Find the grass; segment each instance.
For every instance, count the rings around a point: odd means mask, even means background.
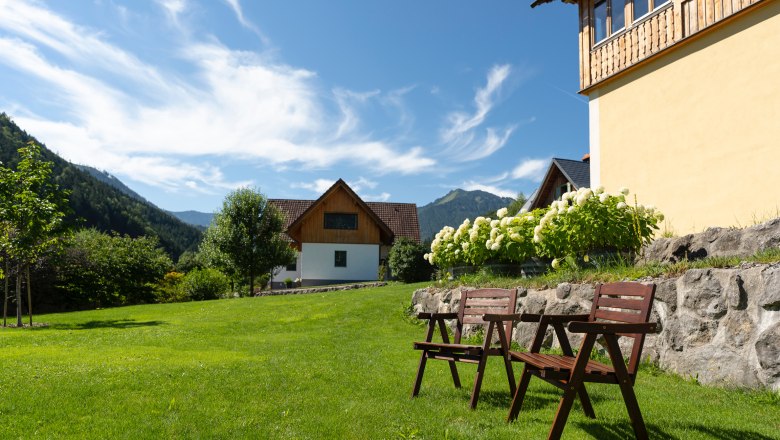
[[[743,263],[773,263],[780,262],[780,248],[768,248],[748,257],[709,257],[692,261],[685,260],[675,263],[663,263],[653,262],[639,265],[622,258],[615,258],[592,267],[582,268],[572,268],[562,263],[561,269],[538,276],[526,278],[516,277],[499,277],[484,271],[464,275],[454,280],[442,283],[441,286],[452,287],[463,285],[479,287],[497,287],[506,288],[515,287],[538,288],[553,288],[562,282],[577,283],[604,283],[625,280],[634,280],[647,277],[670,277],[682,275],[688,269],[721,268],[736,267]]]
[[[422,338],[425,330],[404,314],[413,290],[423,285],[391,285],[380,288],[301,295],[138,306],[37,317],[50,326],[32,329],[0,329],[0,414],[2,438],[217,438],[460,439],[543,438],[549,429],[559,397],[557,390],[539,380],[532,381],[527,403],[517,423],[504,423],[511,398],[498,361],[490,361],[479,406],[474,412],[467,407],[475,366],[460,365],[464,389],[453,389],[445,363],[430,362],[419,398],[409,398],[419,353],[411,349],[411,342]],[[780,438],[780,403],[775,393],[707,388],[651,367],[640,370],[636,390],[652,438],[686,438],[757,439]],[[598,420],[586,419],[576,403],[565,432],[565,438],[623,439],[633,435],[617,386],[593,385],[589,387]]]

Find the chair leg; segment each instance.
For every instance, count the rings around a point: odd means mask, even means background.
[[[507,422],[515,421],[521,409],[526,391],[530,381],[531,373],[526,365],[521,374],[520,381],[515,392],[507,419]]]
[[[488,353],[483,351],[482,355],[478,364],[477,373],[475,380],[470,402],[471,409],[475,409],[477,405],[480,390],[486,364]]]
[[[624,380],[619,380],[619,384],[624,400],[637,440],[644,440],[648,439],[648,435],[646,429],[636,397],[629,379],[625,378]]]
[[[505,367],[506,372],[508,379],[510,390],[510,394],[513,395],[516,393],[516,385],[515,378],[513,372],[511,360],[507,356],[503,356]]]
[[[551,430],[548,435],[548,440],[555,440],[560,439],[575,397],[578,393],[577,389],[578,385],[576,384],[570,384],[570,386],[565,389],[564,394],[560,401]]]
[[[583,410],[584,414],[589,418],[594,419],[597,417],[596,416],[584,384],[584,382],[578,389],[578,393]]]
[[[411,397],[413,398],[418,395],[421,385],[426,364],[427,358],[427,350],[423,350],[421,354],[421,358],[420,359],[416,377]]]
[[[461,388],[461,384],[456,364],[454,361],[448,361],[450,370],[453,380],[455,388]]]

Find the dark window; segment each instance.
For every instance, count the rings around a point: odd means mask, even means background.
[[[324,213],[324,229],[333,229],[356,230],[358,221],[357,218],[357,214],[341,213]]]
[[[633,19],[636,20],[646,15],[649,11],[649,6],[650,0],[633,0],[633,8],[634,10]]]
[[[297,269],[297,265],[295,261],[294,263],[287,265],[286,268],[287,271],[296,271]]]
[[[335,267],[347,267],[347,251],[335,251]]]
[[[672,0],[655,0],[653,1],[654,5],[654,9],[657,9],[666,4]]]
[[[594,7],[594,33],[595,41],[598,42],[606,38],[607,36],[607,0],[603,0],[596,3]]]
[[[625,27],[625,18],[624,20],[625,12],[625,0],[611,0],[610,4],[611,8],[611,33],[615,33],[621,30]]]

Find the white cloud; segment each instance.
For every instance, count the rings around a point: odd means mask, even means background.
[[[499,186],[485,184],[473,181],[466,181],[461,185],[465,190],[469,191],[476,190],[480,190],[484,191],[503,197],[507,197],[514,198],[517,196],[517,192],[503,188]]]
[[[378,91],[359,94],[343,90],[330,96],[321,94],[314,72],[271,61],[263,54],[229,49],[211,37],[207,42],[192,39],[198,32],[186,32],[178,54],[195,72],[193,78],[183,78],[148,65],[135,56],[109,43],[103,35],[72,23],[35,4],[0,1],[0,32],[0,63],[25,74],[41,93],[27,100],[55,103],[66,111],[56,121],[15,103],[26,116],[19,123],[69,160],[90,165],[170,190],[191,186],[188,182],[198,182],[199,187],[226,188],[242,182],[228,182],[216,167],[199,164],[206,157],[219,157],[292,169],[319,169],[341,164],[355,165],[381,175],[389,173],[414,174],[431,169],[435,163],[420,147],[403,147],[384,140],[373,140],[360,132],[357,113],[339,120],[328,106],[340,94],[353,103],[373,97]],[[188,9],[185,1],[167,0],[159,3],[176,19]],[[51,49],[65,58],[54,61],[43,48]],[[124,87],[109,82],[118,75],[124,76]]]
[[[385,202],[389,200],[391,196],[390,194],[386,192],[382,192],[381,194],[373,195],[368,194],[364,195],[361,195],[361,198],[365,201],[381,202]]]
[[[511,125],[500,130],[490,127],[485,130],[485,134],[477,133],[477,129],[482,125],[495,105],[503,83],[507,80],[512,70],[509,64],[493,66],[488,74],[485,87],[478,89],[474,98],[475,109],[472,114],[460,111],[450,113],[447,117],[447,125],[441,131],[440,136],[443,143],[447,146],[444,153],[456,161],[463,162],[481,159],[491,155],[503,147],[507,142],[517,126]]]
[[[346,182],[364,201],[378,201],[383,202],[389,200],[391,195],[385,191],[379,194],[366,194],[362,191],[366,189],[375,189],[379,183],[359,176],[358,180]],[[312,182],[299,182],[291,184],[291,188],[296,189],[298,188],[310,190],[318,195],[322,195],[326,191],[334,184],[336,180],[322,179],[317,179]]]
[[[550,163],[550,159],[525,159],[513,169],[511,175],[513,179],[528,179],[534,181],[541,181],[545,174]]]
[[[307,189],[316,193],[319,195],[323,194],[326,191],[335,183],[335,180],[322,179],[318,179],[313,182],[304,182],[294,183],[290,186],[295,189],[299,188],[303,189]]]

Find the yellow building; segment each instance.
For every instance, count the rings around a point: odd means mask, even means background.
[[[610,192],[626,185],[644,204],[655,204],[666,216],[669,229],[678,234],[700,231],[710,226],[746,226],[758,221],[780,216],[780,0],[579,0],[579,28],[581,93],[589,97],[591,176],[591,186],[603,185]],[[551,1],[537,0],[532,6]]]

